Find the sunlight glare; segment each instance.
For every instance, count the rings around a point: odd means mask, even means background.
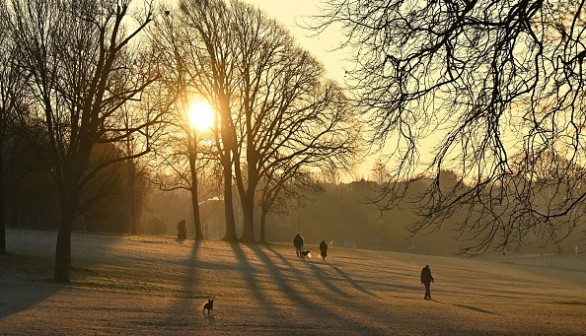
[[[195,129],[202,130],[207,130],[213,127],[214,121],[214,113],[213,109],[210,104],[204,101],[198,101],[191,105],[188,111],[188,118],[190,126]]]

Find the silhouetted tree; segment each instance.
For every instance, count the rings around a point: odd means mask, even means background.
[[[181,189],[189,191],[191,198],[191,205],[194,222],[195,241],[203,239],[202,222],[200,207],[200,202],[208,197],[218,177],[213,173],[216,163],[213,159],[213,144],[209,143],[204,134],[200,134],[189,122],[187,112],[189,107],[185,98],[177,97],[176,101],[172,104],[165,137],[156,150],[159,163],[157,168],[158,172],[156,182],[161,190],[166,191]]]
[[[167,143],[158,151],[162,156],[164,160],[161,165],[162,169],[167,170],[170,166],[176,177],[169,185],[169,179],[158,178],[158,182],[162,190],[184,189],[190,191],[196,241],[203,239],[202,222],[200,207],[200,194],[205,194],[211,182],[209,178],[216,177],[209,173],[207,182],[205,173],[217,165],[216,158],[220,157],[213,141],[213,134],[211,130],[198,130],[197,125],[193,125],[189,115],[192,103],[202,103],[206,98],[202,96],[200,88],[194,88],[190,73],[187,68],[189,62],[182,53],[191,47],[189,37],[184,34],[180,28],[176,27],[172,16],[167,15],[153,31],[152,38],[155,43],[166,51],[164,64],[165,68],[164,82],[173,97],[170,116],[168,124],[170,130],[167,137]],[[217,120],[214,120],[214,129],[218,127]]]
[[[375,181],[378,185],[382,185],[387,182],[388,182],[390,178],[390,174],[388,170],[383,162],[379,160],[377,160],[374,164],[372,169],[371,170],[374,183]]]
[[[586,28],[585,1],[476,1],[460,0],[416,1],[390,0],[382,2],[351,0],[324,0],[324,13],[316,28],[324,30],[329,28],[342,29],[348,36],[346,46],[354,49],[356,66],[347,73],[349,85],[357,92],[356,101],[371,122],[374,142],[381,144],[388,140],[396,143],[394,155],[397,168],[393,169],[395,182],[410,179],[415,171],[426,165],[425,176],[433,176],[435,181],[428,190],[429,200],[420,228],[439,226],[460,208],[474,208],[474,214],[460,229],[478,242],[462,252],[474,254],[493,248],[501,250],[517,245],[530,228],[547,237],[556,217],[563,217],[584,203],[585,192],[563,193],[563,201],[544,213],[535,202],[542,191],[537,177],[540,163],[549,158],[543,152],[553,149],[570,162],[557,168],[566,175],[573,175],[578,166],[583,166],[586,159],[584,129],[586,118],[583,63],[586,52],[582,37]],[[454,170],[459,178],[449,191],[441,186],[441,170]],[[391,185],[380,200],[385,208],[391,208],[398,200]],[[421,148],[433,150],[431,164],[420,161]],[[558,178],[555,183],[565,190],[566,181]],[[525,163],[512,162],[513,156]]]
[[[305,200],[309,200],[312,195],[322,190],[321,186],[312,176],[309,172],[303,170],[304,166],[301,160],[290,166],[283,166],[273,165],[272,169],[268,170],[261,182],[259,190],[260,196],[260,208],[261,212],[260,221],[260,243],[266,243],[266,235],[267,217],[269,213],[273,213],[283,215],[290,215],[293,209],[301,210],[297,206]],[[284,162],[280,164],[291,164],[291,162]]]
[[[274,165],[281,167],[292,167],[300,163],[300,167],[322,167],[324,162],[330,162],[342,169],[357,146],[359,124],[346,104],[345,97],[335,84],[324,79],[325,70],[308,52],[296,47],[293,38],[275,21],[270,19],[260,10],[238,1],[231,1],[234,16],[235,46],[242,56],[237,66],[240,82],[236,97],[241,98],[236,104],[239,114],[236,121],[238,149],[234,156],[236,182],[242,204],[244,224],[243,241],[254,241],[254,218],[258,185],[262,178],[274,169]]]
[[[163,49],[171,54],[166,57],[173,62],[179,83],[186,83],[199,95],[206,98],[211,104],[217,114],[216,118],[217,122],[213,133],[214,139],[215,152],[222,168],[223,179],[226,225],[225,240],[232,241],[237,240],[233,200],[232,182],[233,174],[233,154],[236,144],[232,105],[233,95],[238,84],[236,78],[236,61],[238,57],[235,50],[226,47],[226,41],[232,41],[233,30],[230,24],[230,11],[224,2],[196,0],[192,1],[180,1],[177,11],[169,11],[169,15],[159,23],[165,27],[161,29]]]
[[[137,20],[128,25],[131,1],[75,1],[9,0],[9,19],[10,31],[21,52],[18,64],[28,72],[30,93],[34,99],[33,111],[43,122],[49,139],[45,145],[47,157],[51,160],[51,173],[58,187],[61,216],[55,255],[55,280],[68,282],[71,262],[71,234],[82,191],[97,173],[113,162],[98,162],[94,165],[90,159],[96,144],[105,143],[121,144],[129,137],[144,137],[144,152],[133,154],[134,158],[149,150],[148,134],[144,132],[145,126],[157,121],[157,115],[127,129],[120,118],[121,105],[134,98],[158,76],[153,64],[153,56],[148,48],[140,50],[135,49],[139,34],[152,20],[153,14],[150,2],[141,2],[137,9],[143,15],[136,15]],[[117,157],[114,162],[129,159],[128,157]]]
[[[19,66],[17,62],[19,48],[10,34],[7,23],[9,15],[6,1],[0,4],[0,254],[6,254],[5,207],[5,192],[6,188],[5,181],[6,177],[5,168],[8,164],[4,159],[10,157],[5,151],[5,147],[8,141],[9,133],[9,129],[15,118],[17,113],[22,112],[24,100],[25,75],[23,70]]]
[[[170,111],[171,99],[165,87],[160,81],[151,85],[142,92],[140,101],[128,101],[122,108],[120,115],[124,129],[132,129],[137,126],[143,128],[141,133],[148,136],[130,136],[123,140],[123,156],[129,158],[125,164],[127,172],[125,181],[127,208],[130,224],[130,234],[137,234],[137,222],[141,216],[146,194],[150,186],[150,170],[153,165],[147,162],[156,160],[157,152],[149,156],[142,156],[147,150],[147,145],[151,150],[167,132],[165,128],[166,123],[162,123],[162,112]],[[153,119],[161,121],[144,125],[145,121]]]
[[[328,160],[342,166],[355,149],[359,132],[353,116],[339,87],[325,80],[323,67],[305,51],[296,46],[292,38],[282,27],[259,10],[240,1],[204,0],[186,0],[179,3],[179,13],[168,21],[170,49],[182,60],[177,63],[187,73],[186,80],[193,89],[213,103],[219,115],[215,144],[224,175],[224,196],[227,228],[226,239],[235,239],[232,187],[234,176],[243,212],[243,241],[254,241],[254,212],[257,205],[257,189],[262,178],[280,161],[304,161],[307,167]]]

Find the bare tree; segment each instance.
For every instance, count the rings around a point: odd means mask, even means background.
[[[180,189],[187,190],[190,194],[194,222],[195,240],[203,239],[202,221],[200,207],[201,198],[207,199],[211,190],[215,190],[213,187],[217,178],[212,172],[216,165],[214,148],[213,143],[209,142],[210,132],[198,131],[191,125],[187,114],[189,102],[185,92],[185,84],[177,86],[175,80],[172,80],[174,96],[172,105],[170,106],[165,135],[156,150],[158,166],[157,167],[158,175],[155,182],[162,191],[170,191]],[[170,69],[167,74],[176,72]]]
[[[140,101],[129,101],[121,107],[121,114],[123,129],[132,129],[138,126],[143,129],[139,132],[144,136],[129,136],[125,138],[122,145],[124,156],[129,158],[126,163],[126,171],[127,210],[130,222],[130,234],[137,234],[137,223],[141,216],[145,198],[145,194],[149,189],[149,177],[151,165],[146,161],[153,158],[152,152],[145,156],[139,155],[145,153],[147,147],[151,150],[166,132],[162,118],[163,111],[170,111],[169,93],[160,81],[146,88],[142,93]],[[158,120],[162,122],[145,123],[145,120]]]
[[[193,100],[198,96],[200,104],[205,99],[201,94],[202,90],[198,87],[194,89],[190,74],[186,67],[194,60],[182,53],[192,47],[190,39],[181,25],[176,26],[175,15],[171,10],[167,10],[166,15],[157,25],[153,31],[152,38],[158,46],[164,50],[166,68],[164,81],[169,89],[174,94],[169,123],[170,130],[167,137],[167,146],[159,151],[164,161],[161,166],[162,170],[170,168],[174,172],[175,178],[159,178],[157,182],[162,190],[169,191],[179,189],[190,191],[196,241],[204,238],[203,234],[200,204],[201,195],[207,195],[207,186],[202,186],[202,177],[204,184],[206,171],[209,167],[208,163],[221,155],[215,152],[212,139],[208,136],[210,132],[196,129],[196,125],[192,125],[189,116],[190,104],[197,103]],[[231,213],[231,208],[226,210]]]
[[[173,70],[177,72],[176,78],[178,83],[185,86],[182,90],[190,88],[198,95],[208,100],[217,114],[213,142],[217,159],[222,167],[226,225],[225,240],[232,241],[237,241],[235,217],[233,202],[233,154],[236,143],[232,106],[233,96],[237,86],[236,77],[236,62],[239,57],[234,50],[226,47],[226,41],[231,41],[233,32],[230,25],[230,11],[225,3],[220,1],[195,0],[191,1],[180,1],[177,10],[169,10],[166,19],[159,23],[163,28],[160,32],[163,49],[169,53],[166,57],[174,66]]]
[[[280,166],[274,165],[270,171],[266,173],[259,188],[261,213],[260,224],[260,243],[266,243],[266,235],[267,217],[270,213],[290,215],[292,208],[300,207],[300,204],[310,199],[312,195],[322,190],[320,183],[314,179],[311,173],[302,170],[303,165],[298,162],[290,166]],[[281,162],[281,164],[289,164],[292,162]]]
[[[371,169],[373,180],[379,185],[383,185],[384,183],[389,181],[390,177],[389,171],[388,170],[383,162],[379,160],[378,160],[373,164],[373,168]]]
[[[550,158],[543,153],[555,151],[569,163],[558,167],[566,175],[573,175],[584,166],[586,155],[583,149],[585,120],[583,65],[586,47],[582,39],[586,29],[584,1],[504,1],[444,0],[423,2],[391,0],[375,2],[356,0],[324,0],[324,13],[315,29],[341,28],[348,35],[347,46],[355,50],[355,68],[348,72],[349,83],[357,93],[357,103],[372,122],[372,141],[381,144],[392,140],[396,165],[393,178],[399,183],[422,171],[436,179],[428,191],[426,213],[416,230],[441,226],[457,209],[470,208],[470,216],[460,226],[461,232],[476,242],[462,252],[477,254],[491,248],[501,250],[522,245],[529,232],[534,231],[554,242],[560,238],[556,221],[562,218],[573,221],[568,215],[581,206],[586,195],[581,188],[570,188],[566,179],[557,179],[555,183],[564,189],[563,200],[544,212],[536,200],[543,191],[543,185],[538,182],[538,166]],[[450,188],[442,188],[441,170],[452,170],[458,173],[459,181]],[[378,201],[385,208],[392,208],[398,199],[394,193],[396,186],[391,185]],[[431,151],[432,159],[426,163],[422,158],[422,149]]]
[[[323,67],[307,52],[297,47],[288,33],[276,22],[267,18],[261,11],[245,4],[234,2],[237,37],[243,60],[238,68],[242,76],[240,109],[243,113],[237,129],[241,130],[239,155],[235,155],[235,173],[244,215],[244,240],[254,240],[253,226],[256,192],[260,180],[272,171],[275,164],[290,167],[302,162],[301,166],[307,168],[316,162],[331,161],[343,167],[347,158],[352,155],[358,143],[356,120],[345,104],[345,97],[336,85],[325,80]],[[240,158],[245,159],[246,165],[240,164]]]
[[[178,20],[185,29],[182,40],[174,39],[181,49],[182,59],[192,87],[215,103],[219,122],[216,144],[224,172],[226,222],[231,223],[233,217],[231,187],[234,176],[243,212],[243,241],[254,241],[254,213],[257,201],[257,191],[260,182],[274,164],[284,160],[303,161],[308,165],[326,160],[336,161],[342,166],[355,149],[358,131],[351,114],[345,103],[345,97],[336,85],[324,79],[324,69],[309,53],[296,46],[292,38],[277,22],[266,17],[264,13],[250,5],[237,1],[231,1],[228,6],[223,0],[203,1],[186,1],[179,2],[180,14]],[[228,224],[227,238],[232,236],[232,224]]]
[[[28,88],[34,98],[33,110],[43,122],[48,136],[46,151],[51,161],[51,171],[59,190],[61,218],[56,247],[55,264],[55,280],[69,282],[71,255],[71,233],[78,208],[81,191],[101,169],[109,165],[112,161],[93,164],[90,159],[94,147],[101,143],[121,144],[129,137],[145,137],[143,151],[132,156],[140,156],[149,150],[148,134],[143,131],[145,127],[157,121],[158,116],[154,116],[128,129],[124,125],[120,107],[129,100],[137,98],[143,90],[157,78],[158,73],[153,61],[156,57],[149,48],[138,50],[137,42],[140,32],[154,19],[151,3],[147,1],[131,6],[131,1],[74,1],[64,0],[46,1],[36,0],[30,1],[10,0],[9,5],[11,32],[22,53],[19,61],[30,77]],[[118,157],[114,162],[129,159],[129,157]],[[131,11],[136,12],[136,20],[131,19]]]
[[[15,115],[21,110],[24,99],[24,73],[17,63],[19,49],[12,38],[9,33],[7,22],[9,15],[6,2],[0,3],[0,254],[6,254],[5,207],[5,159],[5,145],[7,142],[8,132],[10,125],[15,118]]]

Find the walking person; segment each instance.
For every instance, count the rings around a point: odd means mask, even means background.
[[[178,241],[182,241],[186,239],[186,222],[183,218],[183,220],[179,221],[177,225],[178,234],[177,239]]]
[[[425,292],[424,299],[427,300],[431,300],[430,289],[430,284],[435,281],[431,273],[431,268],[430,270],[429,265],[426,265],[421,271],[420,277],[421,281],[421,282],[425,287]]]
[[[323,260],[325,261],[327,254],[328,245],[327,244],[325,241],[326,240],[322,240],[319,246],[320,250],[320,254]]]
[[[295,237],[294,236],[293,243],[296,250],[297,257],[300,258],[302,257],[302,254],[304,242],[300,232],[299,231]]]

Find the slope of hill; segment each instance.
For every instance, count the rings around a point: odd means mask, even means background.
[[[48,231],[8,230],[8,249],[11,255],[0,257],[0,335],[328,335],[584,335],[586,328],[586,269],[583,256],[560,260],[549,257],[519,257],[467,259],[330,247],[328,261],[315,257],[306,262],[296,259],[292,246],[284,245],[257,246],[208,241],[196,244],[191,241],[177,242],[170,238],[135,236],[127,237],[73,234],[73,281],[69,286],[50,282],[56,233]],[[430,264],[436,281],[432,286],[432,301],[423,301],[423,289],[419,282],[419,270],[426,264]],[[203,303],[210,296],[215,299],[213,316],[207,317],[202,314]]]

